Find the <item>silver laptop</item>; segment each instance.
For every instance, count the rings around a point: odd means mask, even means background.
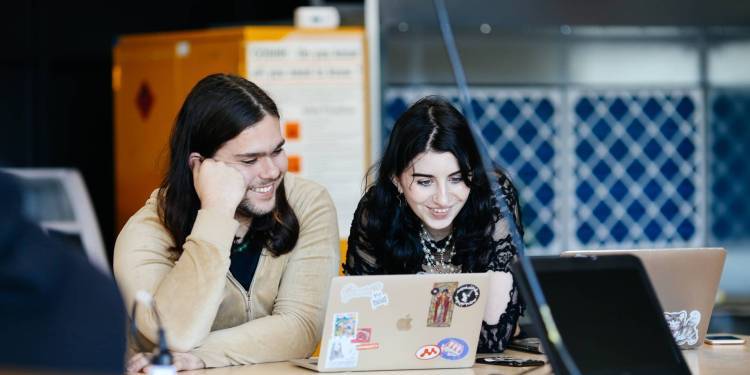
[[[723,248],[676,248],[670,249],[608,250],[580,250],[563,252],[561,256],[594,256],[624,253],[636,255],[641,261],[649,276],[665,314],[666,320],[676,342],[682,349],[697,348],[702,344],[708,328],[725,259],[726,253]]]
[[[480,330],[489,294],[489,273],[470,274],[428,274],[406,275],[353,276],[337,277],[332,280],[327,306],[319,357],[290,361],[296,365],[322,372],[423,369],[468,368],[474,364]]]

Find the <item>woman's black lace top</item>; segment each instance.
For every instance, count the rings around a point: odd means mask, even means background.
[[[376,250],[374,241],[368,240],[382,234],[374,234],[366,233],[364,225],[367,221],[368,216],[365,203],[370,196],[370,190],[361,200],[355,212],[350,231],[346,261],[343,265],[345,273],[349,275],[362,275],[387,274],[377,256],[388,252]],[[484,353],[494,353],[503,351],[512,337],[519,317],[523,312],[523,304],[520,298],[516,281],[514,279],[513,286],[509,292],[509,299],[504,311],[497,311],[498,317],[485,317],[481,330],[478,351]],[[485,270],[477,271],[493,271],[512,274],[510,268],[512,259],[516,256],[517,250],[512,243],[507,220],[501,217],[497,201],[501,195],[500,191],[495,191],[493,199],[496,220],[492,220],[492,229],[486,233],[493,233],[490,252],[490,257]],[[523,235],[523,230],[517,192],[509,179],[502,174],[498,174],[498,184],[513,216],[520,234]],[[414,270],[414,273],[421,272],[422,268]],[[412,234],[418,239],[419,233]]]

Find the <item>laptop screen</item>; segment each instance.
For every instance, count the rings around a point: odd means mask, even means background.
[[[566,259],[534,260],[532,263],[558,329],[569,352],[583,374],[616,374],[685,373],[685,364],[667,328],[660,308],[642,267],[635,258],[627,256],[617,260],[601,258],[595,259]]]

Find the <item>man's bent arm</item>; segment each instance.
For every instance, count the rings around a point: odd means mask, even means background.
[[[222,299],[230,263],[229,254],[233,238],[239,224],[236,220],[209,210],[199,210],[194,226],[183,247],[183,254],[175,262],[176,254],[169,249],[174,248],[174,242],[158,216],[156,194],[152,194],[146,205],[128,221],[118,237],[115,247],[114,270],[117,282],[122,291],[129,310],[132,306],[136,293],[142,289],[153,295],[166,331],[170,349],[177,351],[188,351],[196,347],[209,333]],[[153,311],[139,304],[136,319],[139,332],[153,343],[157,343],[157,325]]]

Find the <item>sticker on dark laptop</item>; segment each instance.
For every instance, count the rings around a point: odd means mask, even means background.
[[[446,338],[442,340],[436,345],[440,348],[440,356],[447,360],[459,360],[463,358],[468,354],[469,350],[467,343],[463,340],[459,338]]]
[[[472,284],[463,284],[454,292],[453,297],[453,303],[460,307],[469,307],[473,305],[479,298],[480,294],[480,290],[476,285]]]
[[[427,327],[448,327],[451,325],[453,309],[452,297],[458,286],[458,282],[440,282],[438,283],[434,283],[431,292],[432,296],[428,312]]]

